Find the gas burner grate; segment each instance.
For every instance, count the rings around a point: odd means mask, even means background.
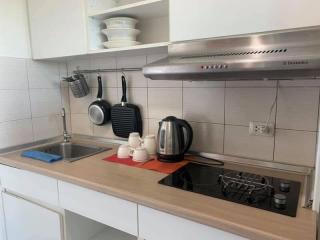
[[[250,203],[257,202],[261,200],[274,194],[274,190],[273,186],[269,184],[269,179],[266,177],[254,174],[238,172],[240,173],[230,172],[224,174],[220,174],[218,178],[218,182],[221,186],[221,189],[224,196],[242,198]]]

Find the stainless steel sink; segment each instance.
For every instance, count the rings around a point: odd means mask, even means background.
[[[52,154],[59,155],[63,157],[63,159],[71,162],[74,161],[90,156],[97,154],[104,151],[110,150],[110,148],[105,148],[96,146],[88,145],[83,145],[77,144],[70,142],[61,142],[63,143],[58,143],[41,147],[32,150],[35,150]]]

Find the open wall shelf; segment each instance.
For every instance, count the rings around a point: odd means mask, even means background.
[[[117,53],[127,53],[130,51],[141,51],[141,55],[148,52],[164,52],[165,47],[167,49],[169,38],[169,7],[168,0],[146,0],[142,1],[130,0],[117,0],[118,6],[107,9],[95,9],[88,7],[93,5],[93,1],[97,2],[98,1],[114,1],[112,0],[87,0],[88,2],[87,18],[88,30],[88,44],[89,54],[104,53],[116,54]],[[117,48],[108,49],[103,46],[103,42],[108,41],[107,37],[102,34],[101,30],[107,28],[102,21],[111,17],[131,17],[135,18],[139,21],[136,27],[142,32],[138,35],[137,39],[141,44],[136,46]]]
[[[88,12],[88,16],[93,18],[100,19],[105,19],[116,16],[120,15],[125,16],[131,16],[139,19],[154,18],[158,17],[167,16],[168,14],[168,0],[144,0],[146,1],[133,2],[135,3],[128,4],[121,6],[103,10],[93,10]]]

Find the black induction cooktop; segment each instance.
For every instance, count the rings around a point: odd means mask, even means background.
[[[189,163],[172,174],[166,177],[158,182],[161,184],[180,189],[221,199],[269,211],[288,216],[295,217],[297,209],[299,197],[300,186],[299,182],[254,174],[245,172],[241,172],[218,167],[211,166],[193,163]]]

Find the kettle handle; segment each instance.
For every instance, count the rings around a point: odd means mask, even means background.
[[[186,153],[189,149],[191,146],[193,139],[193,131],[191,125],[186,121],[182,119],[178,119],[178,122],[181,127],[186,129],[186,136],[187,142],[183,150],[183,153]]]

